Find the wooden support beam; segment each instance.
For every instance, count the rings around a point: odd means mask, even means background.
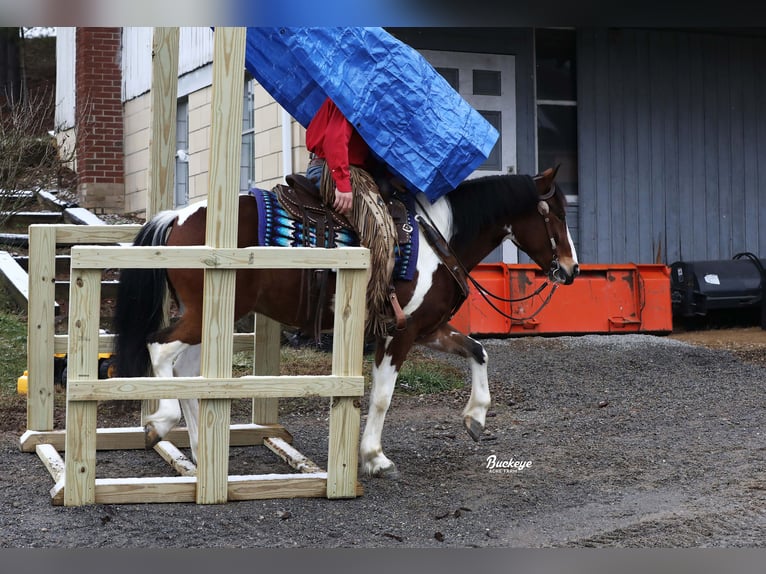
[[[363,365],[364,321],[359,319],[365,317],[365,298],[367,279],[366,271],[363,269],[339,273],[336,284],[332,371],[334,376],[361,376]],[[327,498],[346,498],[356,496],[356,485],[360,423],[360,402],[358,398],[346,396],[334,396],[331,401],[329,428],[328,462],[327,467]]]
[[[261,314],[255,314],[255,321],[253,374],[265,376],[271,375],[278,376],[280,371],[280,354],[281,324]],[[278,398],[261,398],[253,398],[252,409],[252,422],[257,423],[276,423],[278,419]]]
[[[28,274],[7,251],[0,251],[0,288],[4,288],[20,308],[26,310],[28,307],[29,294],[28,287]]]
[[[362,247],[343,247],[332,249],[320,249],[308,247],[295,247],[288,250],[283,247],[264,246],[244,248],[217,248],[205,246],[153,247],[143,246],[116,247],[83,245],[72,248],[72,268],[103,268],[103,261],[109,261],[112,268],[199,268],[211,270],[244,269],[321,269],[325,268],[344,269],[356,269],[369,267],[369,254],[367,249]]]
[[[263,443],[264,439],[270,437],[279,438],[287,442],[292,442],[292,436],[284,427],[278,424],[257,424],[248,423],[230,425],[230,446],[244,446],[259,445]],[[118,428],[97,428],[96,433],[96,440],[97,450],[140,450],[145,448],[145,434],[142,426]],[[65,448],[66,430],[44,431],[31,431],[27,430],[20,439],[20,451],[25,452],[35,452],[37,445],[48,444],[56,450],[62,452]],[[188,430],[184,427],[179,427],[170,431],[165,438],[180,448],[189,448]]]
[[[323,471],[320,467],[301,453],[291,445],[283,440],[275,437],[264,439],[264,445],[278,456],[292,468],[302,473],[318,473]]]
[[[55,483],[57,483],[64,477],[64,461],[56,449],[51,444],[41,444],[36,446],[35,450],[38,456],[43,462],[44,465],[49,472]]]
[[[149,148],[148,191],[147,220],[162,210],[174,209],[174,197],[175,160],[177,140],[176,135],[179,40],[180,35],[178,27],[155,27],[153,31],[152,62],[152,79],[150,97],[150,114],[151,118]]]
[[[217,27],[214,34],[213,79],[211,109],[211,136],[208,205],[206,216],[206,245],[216,248],[237,248],[239,193],[239,166],[241,154],[241,127],[243,108],[242,92],[245,46],[245,28]],[[235,270],[222,270],[215,265],[206,267],[204,274],[203,320],[201,352],[201,377],[230,377],[232,369],[232,337],[234,326]],[[230,399],[204,399],[200,400],[199,427],[197,504],[224,503],[228,499],[227,486],[228,475]]]
[[[327,375],[260,376],[216,378],[183,377],[157,378],[148,377],[99,379],[81,381],[69,379],[67,388],[70,400],[118,400],[157,399],[165,397],[172,397],[182,399],[200,398],[207,399],[234,399],[254,397],[275,398],[284,397],[339,396],[361,397],[364,393],[364,381],[363,374],[353,376]]]
[[[31,258],[29,265],[29,297],[27,333],[28,365],[27,429],[44,431],[53,429],[54,361],[52,350],[54,346],[55,294],[55,265],[56,231],[55,227],[40,225],[32,225],[29,229]]]
[[[69,316],[68,381],[75,381],[83,379],[98,380],[98,337],[100,310],[100,270],[79,270],[71,275],[71,283]],[[65,466],[65,483],[64,504],[69,506],[95,503],[96,430],[97,426],[97,402],[70,400],[68,392],[66,413]]]
[[[181,476],[196,476],[197,469],[193,461],[189,459],[170,441],[164,440],[155,445],[154,450],[159,453],[165,461],[169,463],[174,470]]]

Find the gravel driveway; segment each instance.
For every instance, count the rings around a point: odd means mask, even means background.
[[[763,546],[766,541],[766,464],[764,460],[765,370],[761,363],[742,359],[734,352],[696,346],[667,337],[641,335],[589,336],[575,337],[531,337],[484,341],[490,357],[490,382],[493,404],[482,441],[474,443],[462,429],[460,416],[469,388],[424,397],[395,395],[382,440],[387,455],[397,463],[402,477],[396,482],[360,477],[365,495],[353,500],[298,499],[236,502],[209,506],[186,504],[101,505],[73,508],[53,507],[48,493],[53,481],[36,456],[18,451],[19,430],[5,425],[0,448],[0,526],[2,547],[583,547],[716,547]],[[283,423],[294,435],[296,448],[323,466],[327,444],[327,406],[323,400],[284,401]],[[99,476],[149,476],[171,472],[153,451],[99,452]],[[231,469],[247,473],[276,464],[263,447],[232,448]],[[488,457],[494,457],[495,469],[488,469]]]

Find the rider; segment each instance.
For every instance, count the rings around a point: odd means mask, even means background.
[[[317,183],[325,202],[347,218],[358,234],[361,245],[370,249],[371,262],[367,294],[367,312],[368,330],[374,335],[385,335],[391,317],[389,299],[394,259],[396,231],[389,211],[370,172],[375,166],[376,161],[365,141],[332,100],[327,98],[308,125],[306,132],[306,147],[313,155],[305,176]]]

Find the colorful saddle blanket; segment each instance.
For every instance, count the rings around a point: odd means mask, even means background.
[[[259,226],[258,233],[258,245],[267,246],[296,247],[305,245],[316,246],[316,229],[313,225],[305,228],[302,222],[295,219],[282,207],[272,191],[253,187],[249,192],[257,202]],[[417,261],[418,243],[417,223],[412,210],[408,205],[408,219],[413,230],[407,243],[399,244],[395,251],[395,264],[393,274],[394,280],[409,280],[413,278]],[[334,231],[334,241],[337,246],[359,246],[358,236],[351,231],[338,227]],[[325,230],[325,243],[329,243],[329,230]]]

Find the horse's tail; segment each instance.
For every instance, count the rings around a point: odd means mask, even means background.
[[[115,346],[115,361],[117,376],[124,377],[151,376],[151,364],[147,346],[148,336],[163,327],[164,315],[164,301],[168,291],[167,274],[165,269],[126,269],[121,269],[113,321],[113,328],[116,335]],[[166,244],[168,233],[178,214],[169,210],[158,214],[144,225],[136,236],[133,245],[140,246],[161,246]]]

